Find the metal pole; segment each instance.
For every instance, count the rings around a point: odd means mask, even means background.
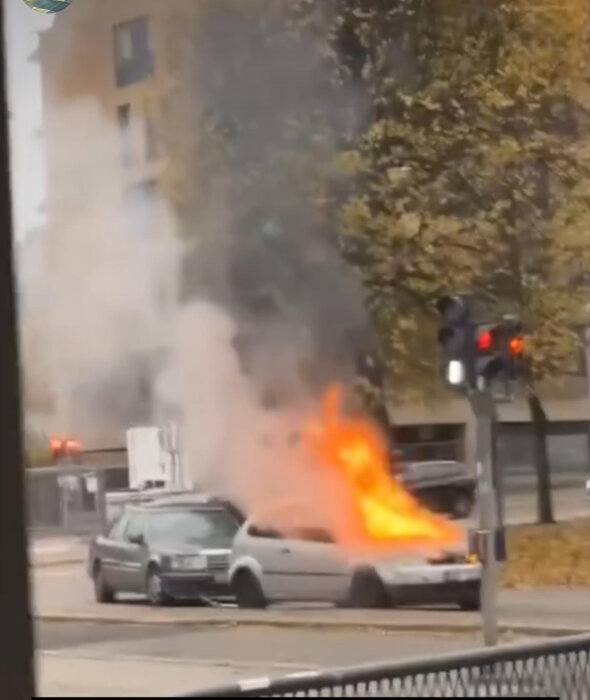
[[[499,461],[498,450],[497,448],[500,426],[494,407],[494,412],[492,418],[492,466],[494,477],[494,484],[497,506],[497,521],[498,527],[503,529],[505,524],[505,488],[503,468]]]
[[[8,108],[6,80],[5,43],[6,32],[4,3],[0,3],[0,90],[1,94],[0,115],[0,321],[2,329],[2,340],[0,344],[0,441],[4,455],[0,472],[0,559],[2,570],[0,577],[0,697],[12,700],[29,700],[35,695],[34,672],[34,652],[30,608],[24,486],[24,464],[21,429],[20,383],[17,341],[18,336],[15,306],[9,159]]]
[[[493,462],[493,438],[494,404],[490,391],[486,388],[480,388],[473,392],[471,399],[477,422],[477,448],[476,457],[479,501],[480,530],[482,562],[482,586],[481,590],[483,639],[486,646],[496,646],[498,639],[497,591],[498,587],[498,568],[495,549],[495,535],[497,524],[497,511]]]

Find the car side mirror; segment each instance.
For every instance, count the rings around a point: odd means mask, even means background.
[[[145,539],[142,533],[137,535],[129,536],[128,540],[129,542],[137,545],[142,546],[145,544]]]

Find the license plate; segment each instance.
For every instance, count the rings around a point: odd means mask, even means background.
[[[207,558],[204,556],[196,555],[198,556],[188,557],[184,560],[184,568],[188,569],[203,570],[207,568]]]

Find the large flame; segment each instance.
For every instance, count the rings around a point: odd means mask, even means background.
[[[326,393],[318,416],[311,420],[304,435],[306,445],[316,461],[325,469],[336,472],[346,485],[351,497],[354,527],[348,529],[349,534],[355,528],[358,544],[384,545],[398,549],[413,550],[434,550],[458,544],[462,539],[461,529],[445,518],[430,511],[418,502],[391,473],[389,456],[379,432],[368,419],[346,416],[343,411],[343,390],[338,386],[333,386]]]

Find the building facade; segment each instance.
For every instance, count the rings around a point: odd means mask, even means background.
[[[57,275],[72,262],[66,251],[76,244],[71,221],[86,220],[89,230],[94,224],[88,214],[101,207],[128,211],[140,234],[158,227],[160,213],[151,207],[166,175],[166,165],[159,139],[167,128],[162,119],[164,101],[176,90],[182,92],[182,77],[171,74],[170,57],[174,38],[170,18],[189,17],[199,3],[180,0],[79,0],[57,16],[52,27],[42,33],[37,56],[43,74],[45,147],[47,163],[47,206],[51,267]],[[464,400],[451,396],[425,404],[390,404],[398,444],[409,459],[461,458],[473,462],[474,432],[469,407]],[[544,389],[545,407],[551,423],[550,454],[554,472],[582,474],[590,469],[590,393],[585,352],[578,373]],[[517,474],[531,471],[532,455],[528,407],[523,399],[499,404],[501,424],[499,455],[506,468]],[[106,401],[114,422],[133,411],[132,406],[114,407]],[[141,396],[141,378],[135,377],[136,389],[126,389]],[[130,374],[127,367],[120,375]]]

